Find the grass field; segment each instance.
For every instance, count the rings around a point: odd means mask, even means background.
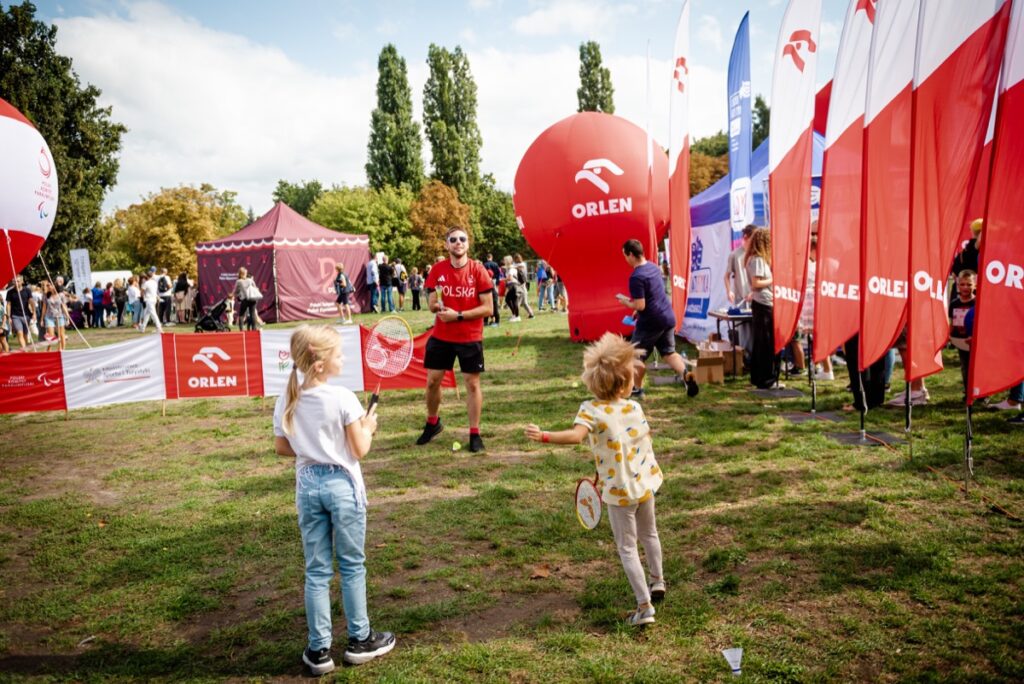
[[[967,496],[951,481],[962,479],[963,410],[955,354],[939,378],[929,382],[933,403],[915,410],[912,457],[906,444],[893,449],[840,446],[824,433],[856,431],[856,416],[792,424],[781,413],[808,411],[810,396],[762,403],[741,380],[704,388],[694,401],[676,387],[649,387],[645,405],[666,479],[656,503],[670,591],[653,627],[637,632],[622,623],[633,602],[607,523],[588,533],[575,520],[571,501],[575,481],[591,468],[587,449],[526,442],[521,427],[532,421],[547,429],[567,428],[586,390],[577,385],[582,347],[567,341],[564,316],[544,314],[533,320],[487,330],[484,421],[485,455],[452,450],[452,440],[468,441],[464,404],[446,389],[442,411],[448,430],[428,447],[412,446],[423,422],[422,391],[389,392],[380,408],[380,431],[364,466],[371,500],[367,535],[369,607],[374,628],[396,631],[399,643],[392,655],[359,668],[341,668],[324,679],[359,682],[651,682],[732,680],[720,649],[742,645],[745,681],[1021,681],[1024,675],[1024,525],[978,497],[1024,517],[1024,431],[984,407],[976,413],[975,476]],[[272,452],[271,399],[169,401],[165,417],[158,402],[62,413],[0,416],[0,680],[301,681],[305,633],[302,557],[295,515],[293,464]],[[844,379],[819,386],[819,410],[837,410],[849,400]],[[902,410],[881,408],[869,414],[869,428],[903,434]],[[86,332],[94,343],[113,342],[134,332]],[[335,608],[335,660],[344,642],[344,620]],[[417,332],[427,327],[426,315],[409,316]]]

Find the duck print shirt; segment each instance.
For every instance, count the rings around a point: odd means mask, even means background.
[[[609,505],[624,506],[642,503],[650,499],[662,484],[663,476],[654,456],[650,436],[650,430],[639,402],[625,399],[606,401],[596,400],[583,401],[573,423],[585,426],[589,431],[589,442],[601,484],[602,500]]]

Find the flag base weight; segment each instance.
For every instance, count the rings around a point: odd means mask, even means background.
[[[905,440],[889,433],[883,432],[857,432],[851,433],[831,432],[826,434],[827,437],[845,445],[874,447],[886,445],[895,445],[905,443]]]

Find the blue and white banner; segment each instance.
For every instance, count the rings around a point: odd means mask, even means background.
[[[749,11],[744,16],[737,31],[729,61],[727,85],[728,93],[729,127],[730,220],[734,242],[738,242],[742,229],[754,220],[753,191],[751,187],[751,162],[752,136],[750,66]]]

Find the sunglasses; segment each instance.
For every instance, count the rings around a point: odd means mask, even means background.
[[[458,242],[467,243],[469,238],[466,236],[451,236],[448,238],[448,242],[454,244]]]

